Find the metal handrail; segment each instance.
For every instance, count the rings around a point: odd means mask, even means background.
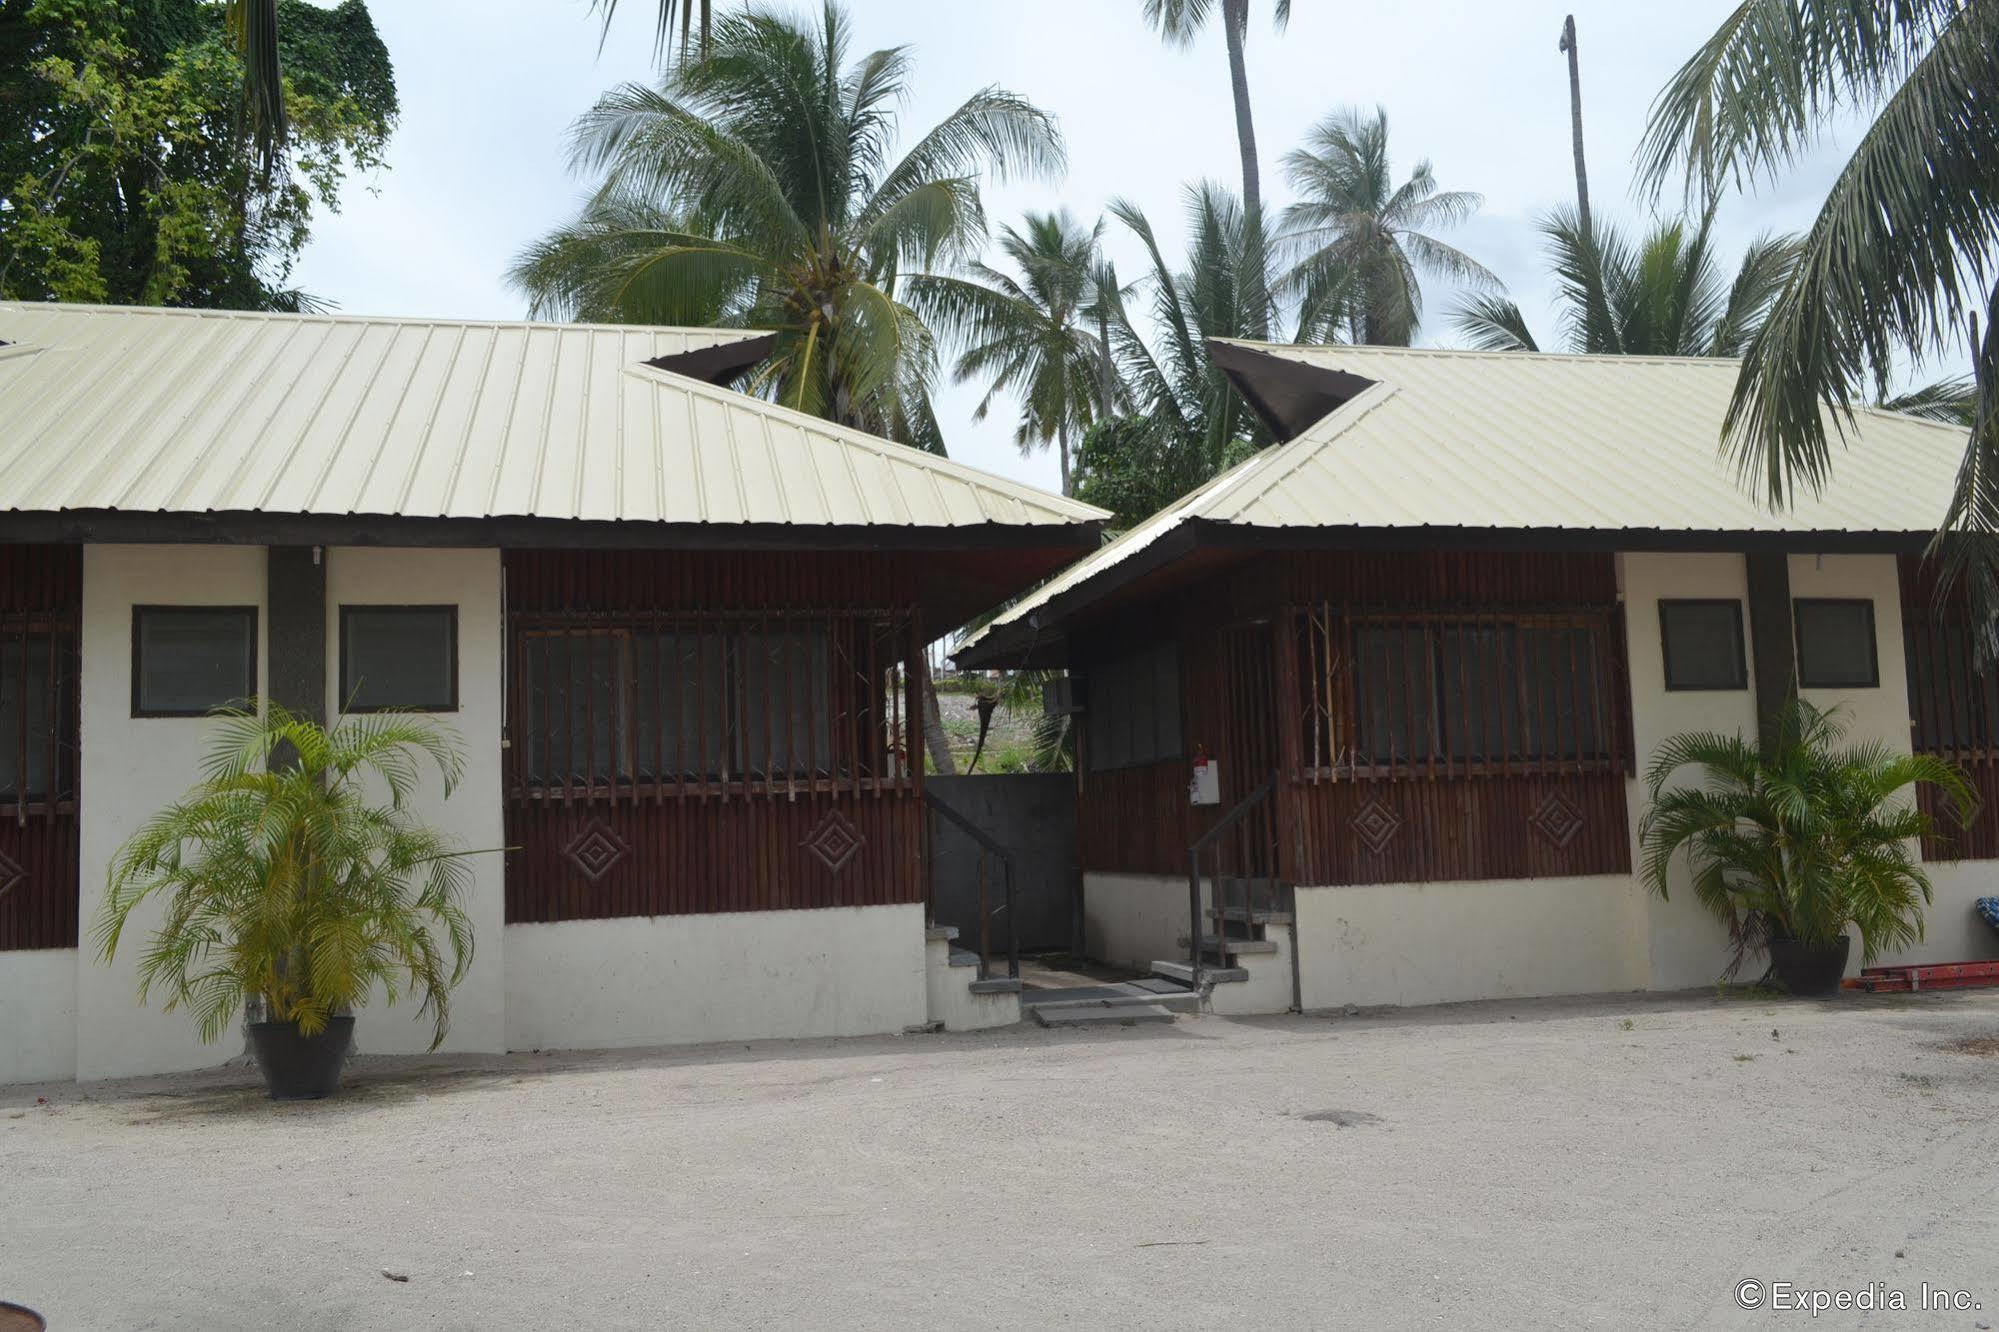
[[[1198,838],[1189,848],[1189,890],[1190,912],[1189,951],[1192,987],[1199,991],[1202,979],[1204,942],[1200,887],[1201,878],[1200,857],[1209,847],[1234,828],[1254,809],[1272,796],[1279,782],[1279,772],[1273,771],[1265,782],[1242,800]],[[1219,945],[1223,934],[1218,923],[1217,940]],[[1221,891],[1217,872],[1217,895]],[[1219,912],[1221,906],[1218,895],[1216,906]]]
[[[968,836],[982,851],[999,859],[1003,870],[1003,893],[1001,909],[1006,916],[1006,943],[1009,979],[1019,979],[1019,964],[1014,905],[1014,855],[985,831],[943,801],[933,792],[926,790],[924,794],[925,805]],[[987,893],[987,877],[982,859],[979,880],[979,980],[989,979],[990,937],[990,910]]]

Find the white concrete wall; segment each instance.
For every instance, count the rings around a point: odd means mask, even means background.
[[[865,1035],[899,1031],[927,1020],[923,906],[909,905],[615,919],[506,927],[506,1040],[510,1049],[603,1048],[777,1038]]]
[[[71,1079],[76,1075],[76,1049],[77,949],[53,949],[0,952],[0,1084]]]
[[[1172,876],[1088,873],[1083,876],[1085,950],[1088,956],[1099,961],[1145,971],[1153,961],[1183,959],[1188,953],[1180,941],[1188,936],[1190,922],[1187,879]],[[1204,912],[1209,902],[1209,885],[1204,881],[1202,887]]]
[[[88,947],[114,854],[142,822],[193,786],[217,724],[205,718],[135,718],[131,715],[132,607],[141,604],[256,605],[259,609],[258,690],[262,693],[267,665],[266,554],[262,546],[90,546],[84,549],[81,634],[80,781],[80,928],[86,944],[76,970],[76,1075],[83,1080],[211,1066],[243,1052],[243,1039],[233,1030],[213,1045],[203,1045],[188,1013],[162,1011],[159,999],[142,1008],[137,1001],[137,967],[147,939],[163,917],[158,903],[134,911],[116,960],[101,965]]]
[[[947,938],[929,938],[926,944],[926,1013],[928,1021],[951,1031],[969,1031],[1016,1024],[1021,1020],[1021,995],[1019,989],[988,993],[975,993],[970,987],[977,978],[978,968],[974,966],[952,966],[949,959],[955,945]]]
[[[1628,909],[1633,883],[1622,875],[1550,879],[1300,887],[1295,892],[1302,1006],[1309,1010],[1347,1005],[1411,1005],[1539,995],[1611,992],[1644,988],[1642,961],[1633,948]]]
[[[327,716],[339,715],[339,619],[342,605],[454,605],[458,606],[459,709],[434,716],[458,735],[466,762],[463,781],[447,800],[433,768],[425,768],[423,787],[411,807],[416,817],[471,850],[494,850],[467,860],[474,881],[463,903],[474,925],[474,965],[451,997],[451,1025],[444,1050],[497,1051],[506,1049],[504,863],[498,849],[504,846],[501,746],[504,702],[501,661],[502,601],[499,551],[490,549],[404,549],[344,547],[327,549]],[[390,1008],[377,999],[357,1012],[356,1049],[371,1053],[409,1053],[428,1050],[434,1030],[413,1001]]]
[[[1627,805],[1632,824],[1634,876],[1641,868],[1636,828],[1646,809],[1645,776],[1661,743],[1678,733],[1701,730],[1756,736],[1758,721],[1753,683],[1735,691],[1667,691],[1658,603],[1670,599],[1736,599],[1743,605],[1746,681],[1754,681],[1753,628],[1748,611],[1746,563],[1740,554],[1631,553],[1618,557],[1619,574],[1626,615],[1636,777],[1627,788]],[[1667,901],[1656,899],[1634,877],[1631,925],[1643,963],[1636,985],[1663,990],[1708,985],[1719,977],[1733,955],[1726,931],[1695,900],[1683,856],[1673,865]],[[1744,963],[1747,980],[1762,974],[1759,962]],[[1689,773],[1680,782],[1698,780]]]

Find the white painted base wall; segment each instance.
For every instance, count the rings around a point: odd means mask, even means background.
[[[1481,999],[1645,989],[1647,982],[1631,926],[1639,888],[1624,875],[1532,880],[1305,887],[1295,890],[1303,1007],[1309,1010],[1348,1005],[1415,1005]]]
[[[1878,957],[1874,965],[1887,965],[1985,960],[1999,960],[1999,933],[1977,916],[1972,905],[1980,897],[1999,896],[1999,860],[1931,862],[1925,866],[1932,882],[1934,901],[1925,914],[1925,940],[1911,949]],[[1860,965],[1857,941],[1848,971],[1856,972]]]
[[[1274,952],[1245,953],[1231,958],[1230,965],[1248,973],[1247,980],[1216,983],[1211,987],[1209,1010],[1222,1016],[1244,1016],[1277,1014],[1292,1011],[1294,997],[1291,929],[1281,924],[1269,924],[1263,930],[1265,940],[1277,946]]]
[[[1103,962],[1144,971],[1155,961],[1182,958],[1187,954],[1180,940],[1188,935],[1189,909],[1187,879],[1153,875],[1086,873],[1083,878],[1085,947],[1088,956]],[[1203,884],[1203,908],[1208,904],[1207,886]]]
[[[505,931],[506,1044],[513,1050],[607,1048],[757,1039],[865,1035],[899,1031],[926,1021],[925,925],[922,905],[905,905],[511,925]]]
[[[970,1031],[1017,1024],[1021,1019],[1021,995],[1018,989],[991,993],[974,993],[970,987],[977,977],[977,967],[950,965],[952,943],[946,938],[932,938],[926,942],[926,976],[927,1020],[949,1031]]]
[[[76,1073],[76,1009],[78,952],[72,949],[0,952],[0,1084],[74,1079]]]

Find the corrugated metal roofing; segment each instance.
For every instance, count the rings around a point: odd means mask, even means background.
[[[582,519],[646,523],[933,527],[1064,524],[1102,520],[1102,511],[646,363],[759,336],[748,331],[203,312],[0,302],[0,392],[0,509],[22,512],[97,510],[421,517]]]
[[[1833,482],[1822,496],[1801,498],[1791,510],[1775,513],[1752,498],[1718,450],[1722,424],[1740,366],[1733,360],[1496,353],[1444,350],[1235,344],[1370,381],[1369,386],[1287,442],[1264,450],[1072,566],[989,624],[967,647],[1125,563],[1195,519],[1247,528],[1653,531],[1696,533],[1928,533],[1945,515],[1965,441],[1962,429],[1869,408],[1843,425],[1846,447],[1835,454]]]
[[[1372,380],[1377,385],[1305,430],[1260,482],[1203,511],[1204,518],[1256,526],[1458,527],[1761,532],[1917,532],[1933,530],[1945,513],[1966,439],[1959,429],[1892,413],[1864,409],[1853,424],[1826,415],[1836,441],[1843,426],[1847,448],[1836,452],[1833,482],[1820,497],[1805,496],[1791,509],[1775,513],[1752,497],[1719,451],[1721,427],[1740,366],[1734,360],[1550,355],[1386,348],[1262,346],[1267,354]]]

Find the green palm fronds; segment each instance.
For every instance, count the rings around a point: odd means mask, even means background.
[[[1409,345],[1420,325],[1423,307],[1420,275],[1426,273],[1478,288],[1499,289],[1500,281],[1482,265],[1432,233],[1467,220],[1483,202],[1478,193],[1440,190],[1429,162],[1420,160],[1405,181],[1397,185],[1392,174],[1386,113],[1346,109],[1324,119],[1309,132],[1305,144],[1282,159],[1299,201],[1286,208],[1278,244],[1292,265],[1279,283],[1280,293],[1299,300],[1299,341],[1346,341],[1382,345]]]
[[[1794,698],[1775,721],[1767,754],[1739,735],[1697,731],[1674,736],[1657,750],[1646,777],[1650,803],[1640,823],[1641,878],[1664,899],[1672,863],[1684,853],[1697,901],[1729,929],[1738,951],[1729,975],[1770,937],[1787,937],[1809,946],[1831,945],[1851,923],[1860,933],[1864,961],[1919,943],[1932,886],[1912,846],[1932,831],[1931,822],[1903,793],[1924,782],[1939,787],[1967,817],[1977,799],[1959,769],[1936,757],[1891,752],[1884,744],[1844,745],[1846,727],[1840,714]],[[1687,769],[1698,775],[1697,785],[1674,784]]]
[[[93,936],[103,961],[115,957],[133,913],[144,902],[159,902],[165,915],[139,958],[140,998],[163,992],[165,1009],[188,1008],[205,1042],[218,1038],[248,999],[260,1000],[268,1017],[314,1034],[335,1014],[364,1004],[378,989],[391,1004],[404,995],[420,996],[438,1045],[449,1028],[449,993],[473,961],[473,929],[460,902],[471,880],[464,849],[413,819],[407,805],[432,769],[448,796],[464,774],[455,736],[427,717],[389,712],[344,718],[329,728],[272,704],[262,712],[223,710],[198,786],[147,822],[118,852]]]
[[[705,58],[673,64],[657,86],[626,84],[607,93],[573,128],[572,163],[599,183],[578,217],[524,251],[509,275],[539,317],[751,327],[777,333],[777,345],[747,387],[786,406],[941,453],[943,444],[931,407],[940,335],[969,336],[950,322],[963,305],[945,273],[972,261],[987,232],[979,182],[1052,172],[1064,161],[1053,119],[1018,95],[993,86],[976,91],[897,156],[897,108],[907,97],[912,63],[907,47],[879,50],[848,61],[848,16],[829,2],[815,25],[756,7],[716,20]]]
[[[1588,354],[1713,357],[1738,357],[1753,339],[1797,260],[1798,241],[1782,236],[1759,236],[1744,252],[1732,279],[1726,276],[1714,245],[1712,212],[1692,223],[1679,218],[1657,222],[1637,244],[1616,228],[1596,220],[1593,235],[1585,232],[1575,209],[1563,207],[1540,221],[1562,304],[1563,351]],[[1455,327],[1474,347],[1484,350],[1540,350],[1517,305],[1502,296],[1486,294],[1469,300],[1456,312]]]
[[[1993,345],[1992,320],[1999,304],[1999,0],[1743,0],[1657,97],[1640,157],[1641,174],[1656,190],[1679,174],[1691,196],[1773,180],[1855,113],[1871,118],[1802,241],[1798,263],[1772,302],[1767,321],[1748,345],[1724,429],[1724,446],[1748,484],[1775,508],[1821,491],[1831,476],[1835,441],[1894,374],[1898,355],[1921,362],[1970,348],[1978,401],[1967,427],[1966,455],[1940,545],[1950,575],[1968,575],[1973,612],[1984,626],[1999,622],[1999,352]],[[1980,633],[1981,659],[1990,663],[1995,634]]]

